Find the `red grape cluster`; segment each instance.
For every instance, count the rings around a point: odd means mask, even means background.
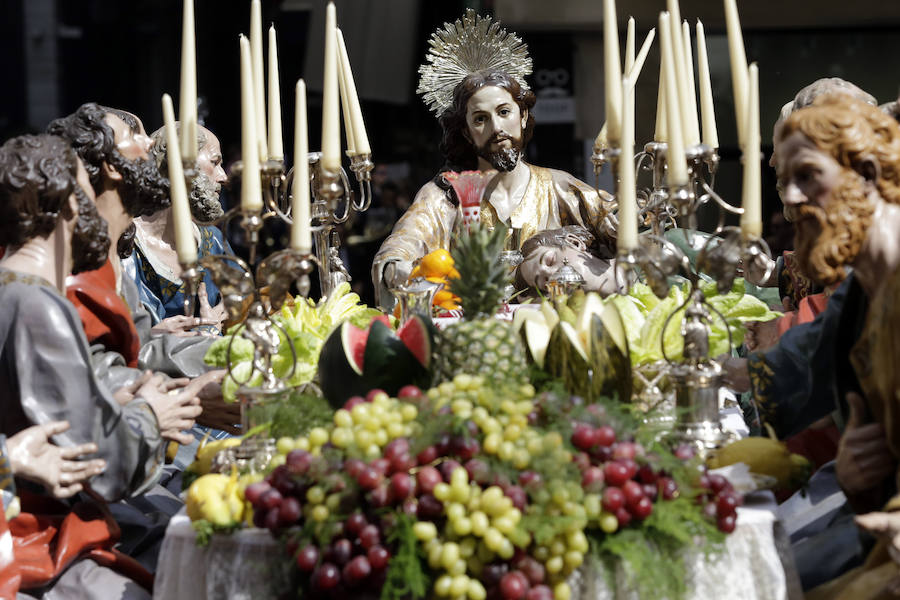
[[[296,565],[301,572],[309,574],[310,588],[314,595],[327,595],[333,598],[345,598],[348,589],[355,588],[381,589],[391,554],[383,542],[381,524],[371,523],[363,513],[355,512],[336,527],[340,532],[322,552],[314,543],[307,543],[300,548],[296,555]]]
[[[298,570],[308,574],[309,587],[313,595],[343,599],[351,588],[380,589],[391,555],[383,535],[391,523],[375,515],[374,509],[411,498],[415,483],[407,471],[416,463],[408,456],[408,441],[398,438],[388,445],[385,457],[368,462],[351,458],[335,465],[325,458],[302,450],[292,450],[286,457],[285,464],[277,467],[262,481],[247,486],[243,495],[254,506],[254,524],[276,532],[300,522],[301,515],[320,523],[352,506],[366,506],[373,509],[369,515],[357,510],[341,521],[330,523],[330,541],[324,548],[309,540],[289,545],[290,552],[295,553]],[[349,476],[349,480],[338,473],[342,472]]]
[[[603,531],[611,533],[635,520],[641,521],[649,517],[653,510],[653,503],[658,500],[671,500],[678,496],[679,491],[676,482],[662,471],[655,470],[650,464],[639,465],[637,460],[645,457],[644,447],[636,442],[624,440],[618,441],[616,431],[609,425],[596,426],[581,422],[574,425],[571,442],[579,452],[573,459],[581,472],[583,489],[589,494],[601,494],[601,513],[598,520]]]
[[[509,563],[493,563],[486,566],[482,575],[482,579],[489,590],[488,597],[500,600],[554,600],[554,590],[549,583],[544,565],[539,561],[523,553],[520,554]]]
[[[412,532],[428,560],[434,596],[475,600],[568,600],[571,592],[565,579],[581,566],[590,546],[585,530],[596,526],[608,534],[651,517],[656,502],[678,498],[680,488],[669,474],[653,466],[659,457],[650,456],[642,445],[616,431],[601,405],[584,406],[584,417],[559,416],[565,402],[546,395],[535,400],[533,389],[523,390],[519,398],[495,394],[480,379],[461,375],[425,393],[409,385],[394,399],[379,391],[351,399],[335,416],[335,428],[311,433],[303,449],[293,444],[265,479],[245,488],[245,499],[253,505],[254,523],[286,538],[310,597],[343,598],[375,593],[382,587],[390,560],[402,547],[387,542],[401,511],[413,519]],[[716,519],[722,532],[734,530],[735,509],[740,500],[723,478],[705,474],[701,479],[703,511]],[[453,424],[413,449],[411,442],[427,430],[425,420],[435,413],[452,416]],[[556,426],[573,418],[571,450]],[[546,528],[539,537],[536,527]]]
[[[737,514],[737,509],[742,503],[742,497],[724,476],[713,473],[706,473],[700,476],[698,484],[705,492],[697,496],[697,501],[702,504],[703,515],[715,522],[719,530],[726,534],[733,532],[736,526]]]

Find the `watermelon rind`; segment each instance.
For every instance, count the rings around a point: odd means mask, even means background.
[[[371,326],[365,353],[363,378],[372,389],[382,389],[390,395],[395,395],[401,387],[408,384],[422,385],[430,382],[429,372],[391,329],[380,322],[376,321]]]
[[[347,399],[355,395],[364,395],[368,390],[367,383],[363,375],[359,373],[353,368],[344,344],[344,330],[350,323],[344,323],[341,327],[334,330],[326,340],[321,349],[318,366],[318,372],[319,384],[323,394],[333,408],[340,408]]]
[[[617,395],[620,402],[630,402],[632,391],[632,371],[629,356],[623,353],[615,339],[616,335],[606,324],[601,315],[594,315],[591,320],[590,331],[591,343],[590,364],[592,376],[591,381],[591,400],[595,401],[600,398],[610,398]]]
[[[587,398],[590,391],[589,365],[587,356],[577,333],[570,323],[560,321],[551,332],[544,363],[544,370],[551,375],[562,380],[569,393]]]

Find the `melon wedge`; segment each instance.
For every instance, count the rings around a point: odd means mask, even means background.
[[[539,318],[531,318],[524,320],[524,329],[527,348],[536,365],[540,368],[544,368],[544,362],[550,340],[550,329],[540,315],[535,315]]]
[[[513,329],[518,333],[524,325],[527,320],[538,320],[541,322],[546,324],[546,317],[541,311],[532,309],[519,308],[513,315]]]
[[[418,316],[414,315],[397,330],[397,336],[423,367],[427,369],[430,368],[432,355],[432,340],[430,332],[422,319]]]
[[[624,323],[618,308],[614,303],[607,303],[602,311],[599,315],[602,322],[607,331],[624,356],[629,357],[629,348]]]
[[[357,375],[362,375],[364,367],[364,356],[370,329],[360,329],[347,321],[342,324],[340,332],[341,340],[341,346],[344,350],[348,364]]]
[[[541,305],[541,311],[545,318],[546,323],[549,329],[553,331],[560,320],[557,312],[549,301],[544,301]]]

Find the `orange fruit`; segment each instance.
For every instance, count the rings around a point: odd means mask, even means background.
[[[454,295],[450,291],[443,289],[435,293],[433,300],[433,304],[439,305],[444,302],[454,300]]]
[[[461,276],[455,267],[452,267],[446,275],[447,279],[457,279]]]
[[[423,276],[421,265],[416,265],[410,273],[409,278],[411,280],[417,277]]]
[[[448,251],[444,249],[437,249],[423,257],[420,264],[422,268],[428,276],[444,276],[453,268],[454,262],[452,257]]]
[[[440,308],[442,308],[449,311],[459,309],[460,305],[456,302],[452,300],[448,300],[439,304]]]

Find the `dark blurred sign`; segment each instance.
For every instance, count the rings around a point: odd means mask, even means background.
[[[536,34],[529,37],[534,63],[534,71],[531,78],[537,102],[533,110],[537,121],[540,125],[571,123],[575,122],[575,104],[572,83],[572,65],[571,44],[561,40],[559,34]]]

